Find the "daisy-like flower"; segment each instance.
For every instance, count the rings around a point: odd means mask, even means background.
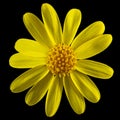
[[[9,62],[11,67],[18,68],[28,68],[30,69],[19,76],[12,82],[10,86],[10,90],[14,93],[18,93],[29,89],[25,97],[25,101],[27,105],[31,106],[37,104],[46,94],[45,108],[45,112],[47,116],[51,117],[55,114],[59,107],[62,95],[63,89],[64,88],[66,96],[74,112],[78,114],[82,114],[85,110],[85,99],[93,103],[97,103],[100,99],[100,94],[99,90],[92,80],[91,80],[90,76],[101,79],[108,79],[112,77],[113,73],[113,69],[105,64],[88,59],[89,58],[98,54],[103,51],[111,44],[112,40],[112,34],[103,34],[105,29],[104,23],[101,21],[97,21],[91,24],[76,36],[75,36],[79,26],[81,22],[81,11],[75,8],[70,10],[67,14],[64,22],[63,31],[57,14],[54,8],[48,3],[44,3],[41,8],[43,22],[37,17],[33,14],[28,12],[23,15],[23,19],[25,26],[34,39],[34,40],[23,38],[19,39],[15,44],[15,48],[17,53],[11,56]]]

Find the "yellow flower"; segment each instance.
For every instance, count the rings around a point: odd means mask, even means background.
[[[81,11],[77,9],[71,9],[67,14],[64,23],[63,27],[63,31],[57,14],[54,8],[48,3],[44,3],[41,8],[43,22],[40,20],[33,14],[28,12],[24,14],[23,19],[25,25],[27,29],[32,36],[35,40],[28,39],[24,38],[19,39],[15,44],[15,48],[18,52],[10,57],[9,63],[11,67],[18,68],[31,68],[19,76],[12,82],[10,86],[10,90],[14,93],[18,93],[30,88],[25,97],[25,101],[27,105],[31,106],[37,104],[46,94],[45,109],[46,115],[50,117],[55,114],[59,107],[62,95],[63,89],[64,88],[67,98],[74,112],[78,114],[82,114],[85,110],[85,99],[93,103],[99,102],[100,98],[100,93],[98,89],[89,76],[101,79],[108,79],[112,77],[113,73],[113,69],[107,65],[99,62],[94,61],[87,59],[98,54],[103,51],[109,46],[112,41],[112,35],[108,34],[103,34],[105,29],[104,23],[101,21],[97,21],[93,23],[86,28],[76,36],[77,31],[81,21]]]

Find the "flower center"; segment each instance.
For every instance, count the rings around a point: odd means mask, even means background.
[[[75,66],[76,61],[73,51],[70,46],[68,46],[63,44],[59,44],[57,45],[51,49],[50,50],[48,56],[48,58],[47,65],[50,71],[55,75],[59,74],[57,75],[61,76],[63,75],[64,76],[70,72],[71,69],[72,71],[74,64]]]

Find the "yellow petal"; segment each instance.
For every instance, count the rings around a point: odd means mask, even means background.
[[[42,46],[39,42],[32,40],[23,38],[22,40],[22,38],[18,40],[17,41],[15,44],[15,49],[19,52],[28,56],[37,57],[47,57],[48,49],[47,47]]]
[[[81,11],[80,11],[77,9],[71,9],[67,14],[64,22],[63,33],[63,42],[69,45],[73,40],[75,36],[79,26],[81,22]]]
[[[42,13],[42,17],[47,31],[48,33],[56,43],[61,43],[62,39],[62,29],[59,18],[55,10],[50,4],[46,3],[42,5],[41,9]]]
[[[26,104],[28,104],[30,106],[37,104],[45,95],[47,91],[51,81],[53,77],[52,73],[50,71],[44,78],[37,83],[30,89],[26,95],[25,100]]]
[[[103,34],[105,35],[101,35],[90,40],[86,42],[80,46],[76,49],[75,54],[76,58],[80,59],[84,59],[89,58],[98,54],[103,51],[111,44],[112,40],[112,36],[109,34]]]
[[[10,65],[11,66],[15,68],[32,68],[39,65],[45,65],[46,63],[46,58],[42,57],[43,58],[38,57],[34,57],[28,56],[25,55],[20,53],[17,53],[13,55],[10,57],[9,63]]]
[[[81,94],[76,88],[72,82],[71,78],[67,76],[66,76],[63,81],[63,83],[66,95],[69,102],[71,106],[75,113],[80,114],[82,114],[85,110],[85,101],[82,95]]]
[[[39,42],[39,43],[45,47],[50,47],[50,48],[54,45],[53,40],[52,42],[48,35],[43,24],[39,18],[33,14],[31,13],[25,13],[23,16],[23,21],[27,29],[34,39]]]
[[[70,75],[72,80],[74,84],[77,88],[82,94],[86,99],[93,103],[95,103],[99,101],[100,99],[100,93],[97,87],[94,83],[95,82],[91,82],[93,81],[87,76],[77,71],[72,71]]]
[[[90,60],[79,60],[76,65],[76,69],[81,72],[85,74],[90,75],[90,76],[103,79],[107,79],[112,77],[113,73],[113,69],[107,65],[99,62],[97,62]]]
[[[37,66],[37,67],[30,69],[25,72],[19,76],[12,82],[10,86],[10,90],[14,93],[18,93],[23,91],[27,89],[37,82],[42,79],[47,75],[49,71],[46,66]]]
[[[97,21],[91,24],[78,34],[78,35],[74,40],[71,46],[74,50],[77,48],[82,44],[87,41],[99,35],[104,33],[105,27],[103,22],[101,21]]]
[[[48,91],[46,99],[45,110],[46,114],[48,117],[52,117],[56,112],[60,104],[61,99],[62,95],[63,86],[62,79],[57,76],[55,76],[54,79],[53,79]]]

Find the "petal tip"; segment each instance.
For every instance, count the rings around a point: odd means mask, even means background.
[[[108,34],[110,40],[112,41],[113,37],[111,34]]]
[[[45,113],[47,117],[52,117],[56,114],[49,111],[46,109],[45,108]]]
[[[11,84],[10,87],[10,91],[13,92],[14,92],[14,90]]]
[[[33,106],[35,104],[33,103],[32,103],[30,99],[26,99],[26,96],[25,98],[25,103],[29,106]]]
[[[104,32],[105,30],[105,25],[103,21],[97,21],[96,24],[98,24],[101,28]]]
[[[89,101],[92,103],[98,103],[99,102],[101,98],[101,94],[99,93],[100,94],[96,94],[96,96],[93,96],[95,97],[90,100],[88,98],[88,102]]]
[[[99,33],[104,33],[105,29],[105,25],[103,21],[97,21],[93,23],[93,25],[100,29],[101,32]]]
[[[108,79],[109,79],[114,75],[114,71],[110,66],[109,73]]]
[[[103,21],[96,21],[95,23],[100,25],[101,26],[105,26]]]
[[[76,12],[80,14],[81,14],[81,13],[80,9],[74,8],[69,11],[74,12]]]
[[[41,9],[44,9],[46,7],[53,7],[48,3],[44,3],[41,5]]]
[[[23,14],[23,19],[29,15],[30,15],[30,12],[27,12]]]
[[[13,61],[14,53],[9,59],[9,65],[14,68],[15,68],[14,65]]]
[[[23,21],[25,24],[27,20],[30,19],[31,16],[35,14],[28,12],[27,12],[23,14]]]
[[[10,91],[13,93],[17,93],[15,86],[14,86],[12,82],[10,86]]]

